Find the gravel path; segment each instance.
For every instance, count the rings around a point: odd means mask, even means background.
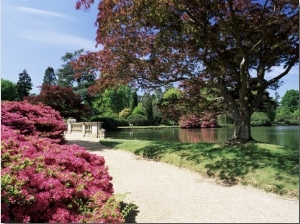
[[[250,187],[241,186],[239,185],[228,187],[217,184],[211,179],[204,178],[196,173],[164,163],[146,160],[138,157],[128,152],[108,148],[98,143],[99,139],[83,137],[79,141],[77,136],[67,135],[68,144],[77,144],[84,147],[92,153],[103,156],[109,169],[109,173],[113,178],[114,189],[116,194],[130,192],[125,198],[124,202],[132,202],[138,206],[138,212],[134,221],[138,223],[175,223],[185,223],[189,222],[200,223],[206,222],[213,223],[299,223],[299,200],[285,198]]]

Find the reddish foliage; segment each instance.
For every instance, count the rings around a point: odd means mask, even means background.
[[[113,191],[111,181],[111,177],[108,173],[104,158],[87,152],[85,149],[75,145],[59,145],[46,138],[40,138],[36,136],[23,136],[18,130],[14,130],[2,124],[1,129],[1,160],[1,177],[2,181],[1,186],[1,222],[35,222],[44,223],[59,222],[63,223],[80,222],[122,222],[123,219],[118,206],[107,207],[105,204],[112,195]]]
[[[28,135],[36,135],[40,137],[46,137],[51,139],[55,142],[61,144],[65,142],[63,134],[66,129],[66,125],[59,113],[48,106],[41,104],[35,105],[31,104],[27,101],[18,102],[14,101],[11,102],[5,101],[1,103],[2,107],[1,114],[1,124],[8,126],[12,129],[19,130],[21,134]]]
[[[78,120],[89,115],[90,111],[88,107],[83,104],[80,95],[76,94],[71,87],[64,87],[53,85],[44,85],[40,87],[41,91],[39,95],[31,97],[28,97],[25,99],[34,104],[41,103],[50,106],[54,109],[60,112],[61,116],[65,118],[72,117],[76,118]]]
[[[120,211],[120,206],[113,196],[113,187],[104,158],[90,153],[83,148],[76,145],[61,145],[64,141],[63,132],[67,127],[59,113],[50,107],[40,104],[36,106],[24,101],[22,102],[2,102],[1,149],[1,222],[8,222],[66,223],[77,222],[124,222],[123,217]]]
[[[224,99],[217,102],[206,101],[205,111],[216,112],[225,109],[230,112],[235,123],[235,137],[244,141],[251,140],[250,131],[241,131],[250,128],[250,118],[252,113],[261,107],[261,103],[266,103],[265,90],[278,88],[280,79],[288,74],[293,66],[299,62],[299,9],[297,1],[277,0],[256,1],[258,0],[238,1],[221,0],[217,1],[190,1],[162,0],[141,1],[127,0],[119,1],[103,0],[98,2],[98,14],[95,22],[98,27],[96,40],[102,47],[98,52],[81,57],[75,64],[76,69],[83,70],[91,64],[95,65],[94,69],[102,72],[93,89],[97,91],[116,84],[133,83],[143,88],[153,89],[174,82],[186,82],[185,88],[195,96],[203,97],[203,93],[196,95],[193,90],[197,91],[205,86],[212,91],[208,95]],[[96,0],[77,0],[76,9],[84,8],[88,9]],[[268,74],[272,67],[282,65],[282,71],[269,78]],[[200,102],[196,97],[187,102],[193,106],[195,101]]]
[[[187,115],[183,115],[179,120],[179,124],[181,128],[203,128],[216,127],[217,125],[216,120],[213,118],[207,116],[203,118],[201,118],[198,116],[194,114],[189,114]]]

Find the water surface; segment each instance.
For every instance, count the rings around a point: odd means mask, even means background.
[[[225,142],[229,140],[233,134],[233,130],[232,126],[227,128],[220,128],[198,129],[187,129],[173,128],[151,129],[127,129],[119,131],[106,131],[106,137],[125,139],[150,140],[153,141],[166,141],[189,142],[201,142],[220,143]],[[255,140],[269,143],[287,146],[297,149],[299,149],[299,126],[273,126],[269,127],[251,127],[252,136]]]

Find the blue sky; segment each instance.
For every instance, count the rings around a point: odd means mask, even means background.
[[[33,86],[32,93],[39,93],[39,87],[42,83],[45,72],[48,66],[53,67],[55,71],[59,69],[64,62],[60,59],[67,52],[73,53],[80,49],[95,51],[100,49],[95,47],[96,28],[94,25],[97,15],[97,5],[88,11],[80,10],[75,9],[76,0],[1,0],[1,77],[16,83],[19,79],[19,75],[25,68],[32,79]]]
[[[95,51],[100,49],[95,47],[96,28],[94,25],[97,15],[97,4],[94,4],[91,9],[87,11],[75,9],[76,0],[1,0],[1,77],[16,83],[21,72],[26,69],[32,80],[33,86],[32,93],[39,93],[39,87],[42,83],[45,72],[48,66],[53,67],[55,71],[59,69],[63,63],[60,58],[67,52],[74,52],[80,49]],[[282,79],[284,83],[277,91],[281,98],[287,90],[292,89],[299,90],[299,67],[297,64],[287,76]],[[280,72],[281,68],[274,68],[272,72],[265,77],[268,79]],[[271,95],[274,96],[274,91],[270,91]]]

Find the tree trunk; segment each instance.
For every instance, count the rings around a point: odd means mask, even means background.
[[[228,91],[227,87],[225,82],[221,79],[219,83],[220,89],[225,103],[228,107],[230,113],[231,113],[234,124],[234,132],[230,142],[235,143],[241,143],[243,144],[249,141],[252,141],[253,139],[251,135],[251,125],[250,127],[251,116],[254,110],[251,102],[249,102],[248,95],[249,97],[248,88],[240,88],[238,92],[239,97],[237,100],[235,97],[235,92]],[[259,95],[256,100],[258,101],[262,99]]]
[[[249,111],[243,111],[242,116],[238,115],[240,114],[233,113],[232,115],[234,123],[234,133],[231,140],[229,141],[240,143],[245,143],[254,139],[252,138],[251,134],[251,130],[250,123],[251,116]]]

